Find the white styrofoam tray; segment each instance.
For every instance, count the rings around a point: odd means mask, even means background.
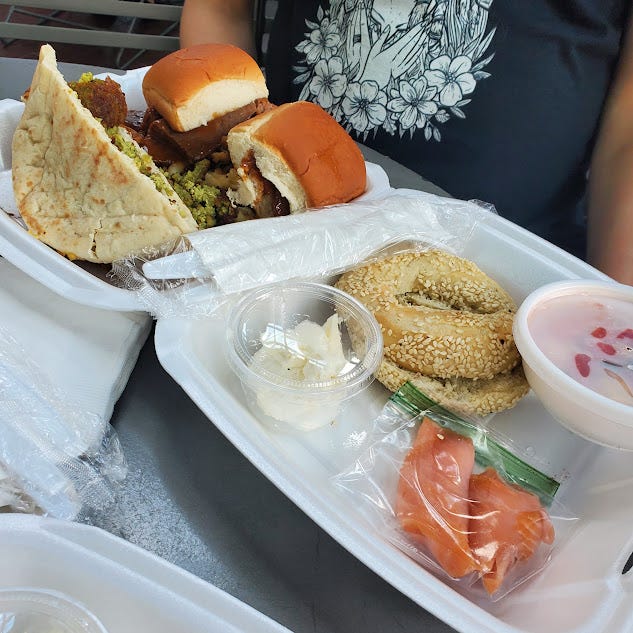
[[[28,587],[52,590],[67,595],[82,604],[101,621],[108,633],[126,633],[130,631],[161,633],[184,631],[190,633],[289,633],[287,629],[256,610],[208,583],[148,552],[99,528],[86,525],[30,515],[0,514],[0,589],[15,587]]]
[[[388,392],[377,382],[353,404],[352,411],[333,425],[310,433],[283,434],[265,429],[247,408],[238,379],[232,373],[222,353],[226,325],[220,317],[199,320],[178,317],[158,320],[154,342],[160,363],[216,426],[271,481],[336,540],[400,591],[459,631],[470,633],[599,633],[633,631],[633,580],[621,572],[633,547],[633,460],[630,453],[620,453],[591,444],[567,431],[550,417],[532,392],[513,409],[493,417],[491,425],[510,436],[518,445],[539,455],[562,481],[559,497],[579,520],[571,538],[555,548],[551,562],[542,572],[499,601],[474,603],[458,585],[448,585],[388,543],[331,483],[330,478],[351,464],[361,448],[363,435],[388,398]],[[494,214],[476,230],[462,254],[478,263],[481,268],[496,279],[520,302],[531,290],[551,281],[568,278],[606,278],[601,273],[530,233]]]
[[[16,212],[11,185],[11,141],[24,105],[12,99],[0,100],[0,254],[20,269],[58,294],[75,302],[94,307],[119,311],[133,311],[146,309],[136,293],[116,286],[108,281],[109,266],[69,260],[28,233],[10,214]],[[146,106],[141,87],[143,76],[148,71],[147,67],[129,71],[123,75],[110,74],[111,78],[121,84],[130,110],[144,110]],[[390,189],[388,176],[379,164],[367,163],[367,191],[357,201],[368,200],[381,195]],[[96,75],[101,78],[107,75]]]

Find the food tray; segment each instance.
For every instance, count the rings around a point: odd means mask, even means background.
[[[388,398],[388,392],[376,382],[356,400],[346,418],[317,432],[289,434],[267,430],[247,409],[238,379],[232,374],[221,351],[226,327],[221,317],[199,320],[176,317],[157,321],[154,344],[161,364],[216,426],[273,483],[337,541],[397,589],[458,631],[496,633],[612,633],[633,630],[633,580],[622,572],[633,547],[633,503],[633,462],[630,455],[590,444],[557,424],[531,392],[513,409],[493,417],[490,424],[547,462],[562,481],[559,496],[578,521],[572,536],[554,549],[552,561],[542,572],[499,601],[473,602],[460,587],[433,575],[386,541],[331,483],[330,478],[351,464],[359,452],[359,441]],[[475,231],[462,253],[499,281],[519,302],[532,290],[551,281],[569,278],[606,278],[601,273],[550,244],[492,213]]]
[[[100,620],[108,633],[125,633],[132,631],[159,633],[182,631],[189,633],[289,633],[287,629],[226,593],[152,554],[96,527],[28,515],[0,514],[0,588],[26,587],[50,590],[64,594],[82,604]]]
[[[0,100],[0,254],[23,271],[56,293],[68,299],[88,306],[119,311],[146,311],[145,306],[135,293],[111,284],[108,279],[109,266],[83,262],[72,262],[29,234],[11,214],[15,207],[11,187],[11,140],[24,105],[12,99]],[[146,105],[141,88],[143,77],[148,67],[129,71],[123,75],[109,74],[95,75],[101,78],[108,76],[120,83],[125,94],[129,109],[145,109]],[[389,182],[386,172],[378,165],[368,162],[367,167],[368,184],[366,192],[356,200],[360,201],[378,197],[389,190]]]

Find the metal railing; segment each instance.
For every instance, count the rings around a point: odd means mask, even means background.
[[[0,22],[0,37],[7,46],[14,39],[118,48],[116,62],[117,68],[126,69],[147,50],[171,52],[179,48],[178,27],[182,10],[181,2],[177,4],[158,4],[141,0],[50,0],[27,0],[15,2],[0,2],[0,6],[4,5],[9,7],[6,19]],[[89,25],[82,17],[91,14],[126,18],[123,30],[103,29]],[[154,20],[159,31],[155,34],[138,31],[142,20]],[[123,56],[126,50],[135,50],[134,54],[123,62]],[[49,11],[45,14],[38,11],[43,9]]]

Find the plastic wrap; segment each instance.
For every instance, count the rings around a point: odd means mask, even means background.
[[[78,519],[96,509],[105,508],[114,500],[117,488],[127,474],[127,466],[116,432],[101,416],[77,409],[69,397],[53,385],[20,346],[16,340],[0,327],[0,489],[0,506],[17,512],[33,512],[63,519]]]
[[[114,284],[135,293],[139,303],[154,319],[184,316],[194,318],[212,315],[224,302],[225,298],[218,292],[213,280],[206,277],[206,271],[200,273],[192,266],[188,266],[189,272],[183,277],[160,279],[152,279],[145,274],[144,269],[145,264],[157,262],[176,255],[187,255],[187,261],[191,261],[191,247],[187,237],[183,237],[159,246],[146,249],[124,260],[114,262],[109,276]]]
[[[118,284],[137,293],[149,312],[158,318],[178,315],[205,316],[213,312],[229,296],[264,285],[295,279],[323,280],[383,254],[385,250],[405,242],[437,247],[459,253],[479,222],[484,221],[494,209],[476,203],[444,198],[418,191],[398,190],[378,199],[334,206],[301,214],[255,220],[220,226],[190,234],[179,241],[113,264],[112,276]]]
[[[550,559],[556,547],[569,537],[576,520],[556,497],[560,483],[543,470],[536,455],[529,463],[509,440],[489,430],[478,420],[460,418],[432,402],[408,383],[391,397],[374,423],[370,445],[353,465],[333,478],[333,483],[352,497],[375,530],[428,569],[446,580],[457,584],[474,599],[496,601],[541,570]]]

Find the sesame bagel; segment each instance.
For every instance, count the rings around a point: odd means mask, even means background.
[[[516,305],[510,295],[472,262],[440,250],[433,249],[421,252],[402,253],[360,267],[346,273],[338,280],[337,287],[358,299],[374,314],[382,329],[385,359],[403,370],[426,376],[444,379],[462,378],[490,380],[498,374],[511,371],[521,360],[512,335],[512,326]]]

